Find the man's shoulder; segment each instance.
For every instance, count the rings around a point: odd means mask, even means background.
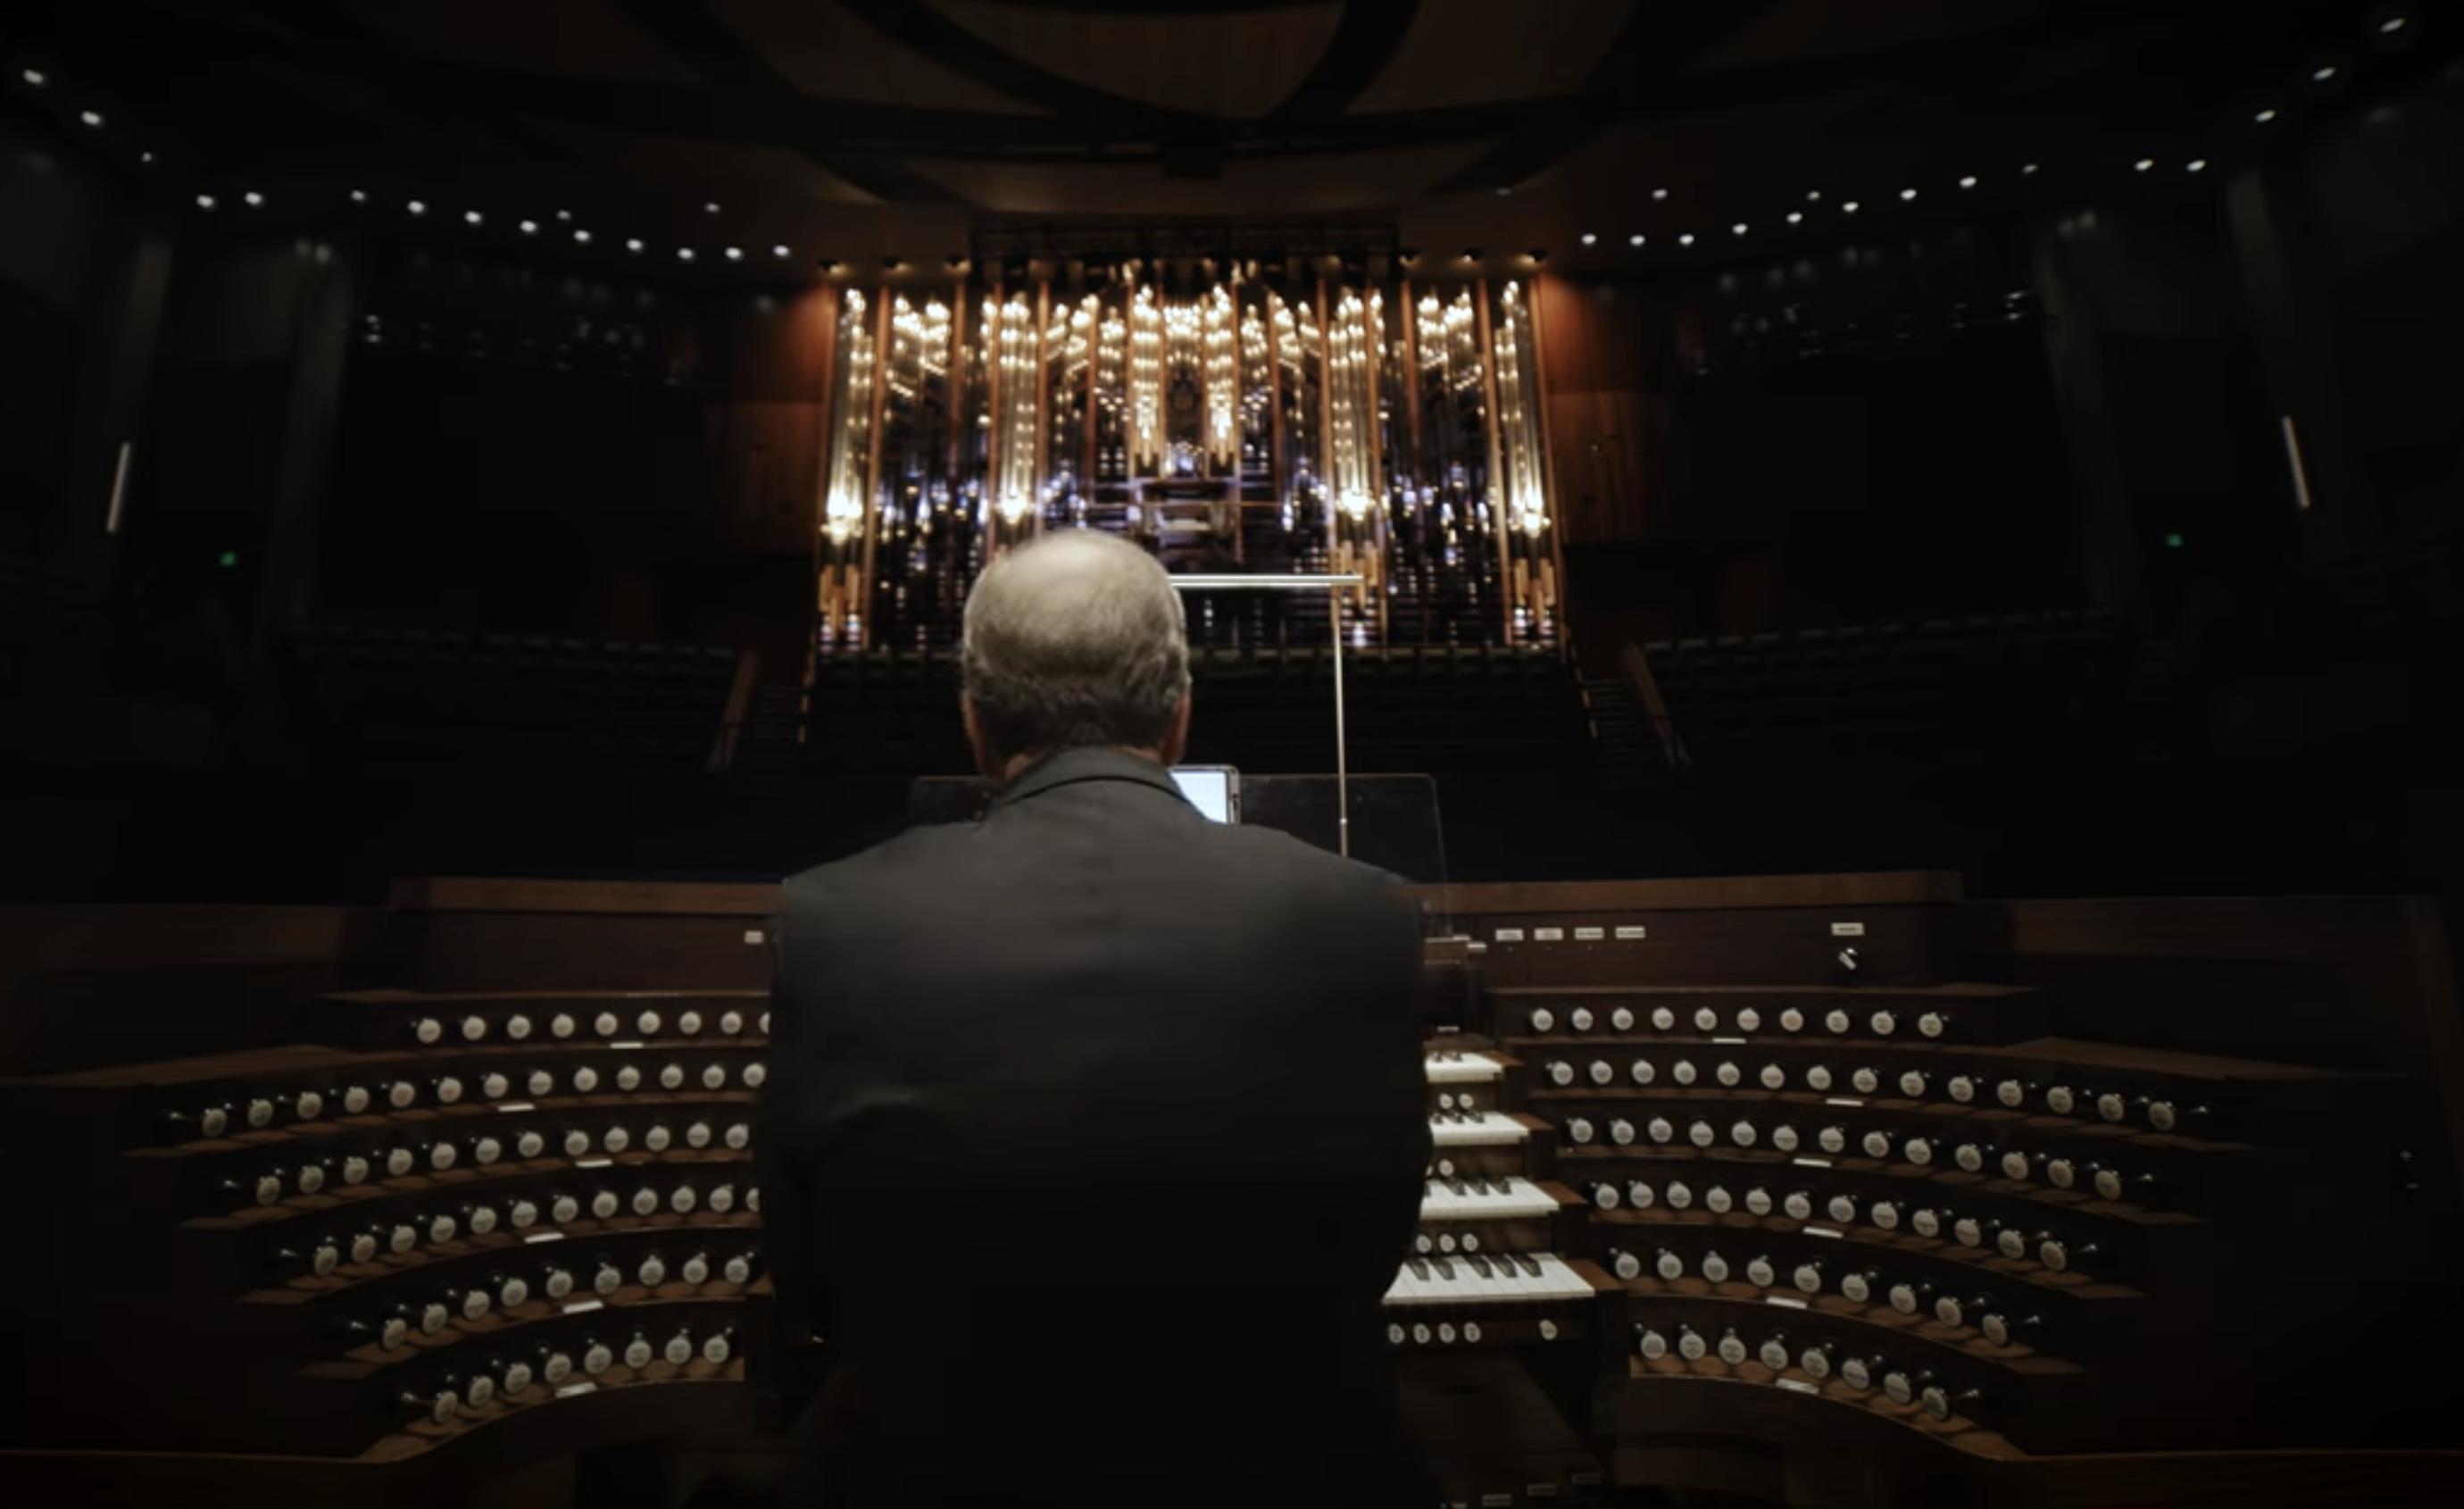
[[[1206,845],[1230,862],[1245,868],[1291,899],[1359,905],[1401,904],[1398,878],[1373,866],[1334,854],[1277,830],[1254,827],[1210,827]]]
[[[866,850],[792,874],[781,882],[781,904],[880,895],[902,884],[930,883],[932,877],[958,859],[958,849],[974,830],[973,825],[952,824],[917,827]]]

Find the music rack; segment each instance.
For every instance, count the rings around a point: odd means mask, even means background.
[[[1623,1486],[1699,1488],[1798,1504],[2446,1501],[2464,1476],[2422,1369],[2454,1344],[2458,1029],[2433,912],[2410,899],[1971,902],[1947,875],[1453,887],[1427,897],[1447,936],[1429,944],[1431,1187],[1389,1314],[1407,1403],[1451,1503],[1609,1503]],[[234,1502],[267,1494],[433,1503],[524,1466],[653,1437],[788,1450],[757,1431],[754,1390],[775,1357],[748,1142],[765,1036],[768,887],[406,881],[384,915],[334,930],[336,985],[235,1014],[227,1053],[13,1078],[0,1092],[25,1205],[48,1218],[12,1246],[8,1285],[21,1354],[0,1474],[55,1502]],[[1488,1281],[1540,1282],[1545,1299],[1498,1298]]]

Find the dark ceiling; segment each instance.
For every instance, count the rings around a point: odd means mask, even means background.
[[[936,258],[986,226],[1076,218],[1388,225],[1404,243],[1551,249],[1576,266],[1684,255],[1679,236],[1764,241],[1794,234],[1786,216],[1898,211],[1909,188],[1942,204],[2046,183],[2230,156],[2260,132],[2255,111],[2320,104],[2431,29],[2424,5],[2149,3],[2145,0],[20,0],[0,34],[11,98],[66,123],[90,107],[107,122],[90,133],[181,193],[264,194],[270,213],[341,213],[358,189],[371,216],[432,203],[430,225],[493,235],[592,233],[594,255],[724,248]]]

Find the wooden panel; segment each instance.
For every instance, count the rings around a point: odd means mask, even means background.
[[[1563,882],[1464,883],[1440,888],[1417,888],[1422,896],[1441,900],[1459,916],[1551,912],[1917,905],[1960,901],[1964,894],[1960,877],[1952,871],[1897,872]]]
[[[264,1041],[281,1016],[306,995],[353,982],[349,972],[373,947],[379,917],[372,909],[300,906],[22,905],[0,908],[0,955],[10,965],[0,980],[0,1074],[42,1073],[141,1058],[165,1058]]]
[[[1639,286],[1612,281],[1578,281],[1555,276],[1535,279],[1555,495],[1552,503],[1563,542],[1570,545],[1605,541],[1639,541],[1648,534],[1654,500],[1661,496],[1668,409],[1658,377],[1659,319]]]
[[[435,877],[396,878],[390,887],[389,905],[402,911],[483,911],[767,917],[776,909],[778,889],[776,885],[640,881],[602,881]]]

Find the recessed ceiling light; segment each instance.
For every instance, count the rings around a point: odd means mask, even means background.
[[[217,202],[214,196],[209,193],[200,193],[195,196],[196,206],[202,210],[210,211],[216,208]]]
[[[423,201],[414,199],[408,202],[407,207],[409,213],[415,216],[425,215],[428,208]]]
[[[1859,209],[1859,202],[1853,200],[1844,202],[1842,208],[1845,213],[1856,214]]]
[[[560,223],[570,222],[573,217],[572,212],[568,210],[561,208],[555,211],[555,217]]]
[[[1959,187],[1964,190],[1972,189],[1978,185],[1978,178],[1974,175],[1965,175],[1959,181]]]
[[[715,215],[721,212],[721,206],[715,202],[707,202],[704,207],[706,213]]]
[[[1596,244],[1597,238],[1596,233],[1586,232],[1580,237],[1582,245],[1589,246]]]
[[[1669,196],[1669,190],[1663,187],[1655,189],[1652,197],[1657,202],[1664,202]]]
[[[39,69],[30,67],[22,70],[21,77],[26,84],[37,88],[45,86],[49,80],[47,75]]]
[[[1748,233],[1749,228],[1746,222],[1739,222],[1732,225],[1732,234],[1742,236]]]
[[[784,244],[778,244],[773,247],[774,256],[781,258],[786,258],[791,255],[790,248]]]
[[[676,255],[680,260],[689,261],[693,260],[696,255],[692,247],[679,247]]]
[[[2314,81],[2323,83],[2331,80],[2338,75],[2338,69],[2334,64],[2320,66],[2310,75]]]
[[[592,239],[592,233],[586,229],[577,228],[572,233],[573,240],[578,244],[588,245]]]
[[[2022,170],[2023,175],[2033,176],[2038,173],[2040,169],[2040,165],[2032,162],[2024,165]]]
[[[152,164],[156,159],[155,153],[149,149],[140,153],[140,162],[145,164]]]
[[[2382,22],[2378,29],[2382,34],[2391,34],[2404,29],[2408,23],[2408,17],[2401,15],[2395,15]]]
[[[1680,246],[1689,246],[1694,244],[1695,236],[1691,232],[1681,233],[1678,238]]]
[[[538,222],[525,218],[518,223],[518,228],[523,234],[536,234],[539,229]]]
[[[2187,171],[2196,173],[2204,171],[2209,165],[2206,159],[2192,159],[2187,166]]]
[[[1510,196],[1512,189],[1510,186],[1499,186],[1496,190],[1497,197],[1506,197]]]
[[[466,211],[464,218],[467,224],[473,226],[482,225],[484,217],[481,212],[475,210]]]
[[[1635,247],[1643,247],[1646,243],[1646,236],[1641,233],[1632,233],[1629,238],[1629,245]]]
[[[105,118],[97,111],[89,109],[80,112],[79,121],[88,127],[99,128],[105,124]]]
[[[2278,118],[2278,112],[2274,107],[2260,109],[2254,118],[2256,123],[2271,123]]]
[[[1912,201],[1918,197],[1918,190],[1913,187],[1903,189],[1900,194],[1903,202]]]
[[[1804,217],[1801,211],[1791,211],[1787,217],[1788,223],[1793,225],[1801,224]]]
[[[732,245],[724,248],[724,255],[728,260],[738,261],[742,259],[743,254],[740,248]]]
[[[349,191],[349,198],[353,204],[364,204],[367,200],[367,195],[365,191],[361,189],[354,189]]]
[[[639,238],[628,238],[626,243],[627,251],[638,254],[644,250],[645,243]]]
[[[1817,189],[1809,191],[1806,196],[1807,201],[1818,203],[1823,197],[1822,191]]]
[[[250,190],[243,193],[243,202],[252,208],[261,208],[265,202],[265,197],[260,191]]]
[[[2143,158],[2135,163],[2134,167],[2136,171],[2143,173],[2149,171],[2156,166],[2154,158]]]

